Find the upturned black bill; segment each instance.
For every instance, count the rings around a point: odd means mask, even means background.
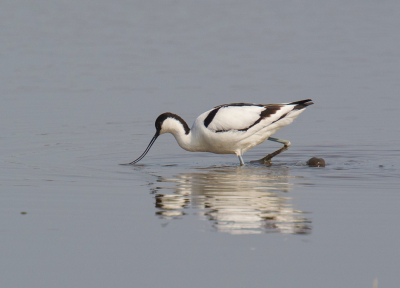
[[[123,164],[120,165],[131,165],[135,164],[145,157],[146,153],[147,154],[151,147],[154,143],[159,135],[159,132],[156,132],[156,134],[154,136],[151,140],[145,151],[144,151],[142,155],[135,160],[129,163]]]

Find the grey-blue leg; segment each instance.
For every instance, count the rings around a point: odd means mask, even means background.
[[[277,138],[270,137],[266,140],[277,142],[285,145],[283,146],[286,146],[286,149],[282,151],[282,152],[286,150],[290,147],[291,144],[290,141],[286,140],[279,139]]]
[[[280,143],[284,145],[283,147],[270,154],[269,154],[263,158],[255,161],[250,161],[254,163],[255,162],[262,163],[264,164],[271,165],[271,159],[277,155],[285,151],[289,148],[291,144],[290,141],[280,139],[271,137],[270,137],[266,140],[268,140]]]
[[[241,155],[238,155],[239,160],[240,162],[240,166],[243,166],[244,164],[244,163],[243,159]]]

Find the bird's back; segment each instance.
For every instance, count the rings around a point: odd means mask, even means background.
[[[263,142],[270,136],[283,127],[291,123],[305,108],[314,103],[309,99],[289,103],[279,104],[262,104],[236,103],[220,105],[200,115],[196,120],[193,126],[193,132],[198,134],[197,137],[204,147],[208,150],[216,150],[209,152],[220,153],[234,153],[238,149],[247,150]]]

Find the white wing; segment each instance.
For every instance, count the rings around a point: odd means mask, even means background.
[[[246,133],[249,129],[253,133],[275,123],[274,127],[280,129],[280,128],[289,124],[303,111],[306,106],[313,104],[310,99],[283,104],[257,104],[239,103],[227,104],[218,106],[211,110],[204,113],[203,123],[205,127],[214,132],[241,131]]]
[[[219,131],[242,130],[247,128],[257,121],[260,117],[261,112],[266,109],[265,107],[255,106],[224,106],[219,108],[215,115],[211,120],[207,127],[209,129],[215,132]],[[210,112],[211,114],[215,109]]]

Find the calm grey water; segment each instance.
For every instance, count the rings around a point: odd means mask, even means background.
[[[40,1],[3,1],[0,11],[0,162],[0,287],[372,287],[375,278],[379,287],[398,287],[400,282],[400,223],[399,107],[400,73],[400,2],[396,1],[176,1]],[[278,103],[307,99],[316,102],[291,125],[278,132],[275,136],[292,141],[291,148],[275,159],[272,168],[249,164],[239,168],[237,156],[187,152],[180,149],[171,135],[160,136],[148,155],[136,167],[117,165],[135,159],[143,152],[154,133],[154,120],[160,113],[168,111],[179,114],[191,124],[199,114],[219,104],[235,102]],[[263,157],[280,146],[275,143],[264,143],[243,155],[246,162]],[[324,168],[309,168],[304,163],[312,156],[324,157],[328,165]]]

